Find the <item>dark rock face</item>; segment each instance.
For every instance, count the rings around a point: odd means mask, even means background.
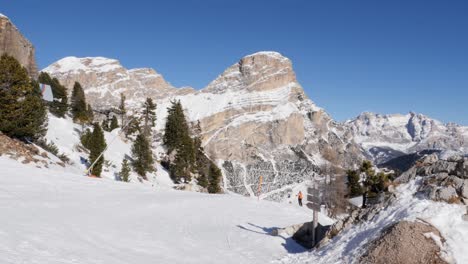
[[[426,234],[429,234],[440,238],[442,244],[444,240],[438,230],[429,224],[420,222],[412,222],[402,221],[386,229],[380,238],[373,242],[365,255],[360,259],[359,263],[372,264],[382,263],[389,264],[405,263],[406,264],[428,264],[426,263],[438,264],[447,263],[441,258],[440,249],[433,237]]]
[[[5,53],[17,59],[22,66],[26,68],[28,72],[31,77],[36,78],[38,75],[37,67],[35,59],[35,50],[33,46],[19,31],[12,23],[7,17],[0,15],[0,55],[5,54]]]
[[[313,231],[313,222],[310,222],[306,223],[294,234],[292,238],[299,244],[305,248],[310,249],[312,249],[315,245],[314,246]],[[321,241],[325,236],[327,232],[330,228],[330,226],[323,226],[319,224],[318,224],[315,235],[316,241]]]

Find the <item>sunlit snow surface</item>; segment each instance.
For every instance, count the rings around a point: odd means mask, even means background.
[[[133,183],[125,183],[85,177],[62,168],[40,169],[32,165],[25,165],[4,157],[0,157],[0,254],[0,263],[205,263],[267,263],[293,252],[300,252],[304,250],[291,240],[267,235],[275,227],[282,227],[307,221],[312,217],[309,210],[292,205],[257,200],[234,195],[212,195],[171,190]]]

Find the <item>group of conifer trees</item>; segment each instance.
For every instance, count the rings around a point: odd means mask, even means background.
[[[197,181],[199,185],[207,189],[211,193],[216,193],[220,192],[221,171],[214,162],[209,159],[205,154],[202,146],[200,136],[201,130],[199,121],[191,130],[186,120],[182,105],[179,101],[173,101],[171,106],[168,109],[168,114],[165,129],[165,133],[163,137],[163,142],[166,148],[169,159],[166,165],[173,180],[178,183],[183,182],[190,182],[192,179],[192,175],[197,175]]]
[[[3,54],[0,59],[0,132],[12,137],[29,141],[39,140],[44,137],[47,130],[47,108],[51,114],[63,119],[68,113],[75,122],[82,125],[83,129],[81,140],[82,145],[89,150],[89,165],[93,164],[90,173],[99,177],[103,169],[105,159],[102,153],[107,147],[103,131],[111,131],[119,126],[119,121],[115,114],[110,121],[104,120],[101,125],[94,121],[94,115],[93,110],[86,100],[85,94],[80,83],[75,82],[70,99],[67,95],[67,89],[56,78],[52,78],[45,72],[40,73],[38,82],[30,78],[25,68],[21,66],[15,58]],[[168,109],[168,115],[163,140],[169,159],[167,166],[171,176],[176,183],[190,182],[195,174],[198,184],[212,193],[220,193],[221,170],[205,155],[200,138],[201,130],[199,122],[194,127],[189,127],[180,101],[174,101]],[[133,139],[132,160],[123,159],[120,175],[121,181],[129,181],[130,172],[132,168],[137,174],[146,179],[146,174],[154,171],[154,160],[152,151],[153,129],[156,123],[156,104],[148,97],[143,104],[140,113],[128,120],[126,114],[125,97],[122,93],[119,107],[120,123],[127,138]],[[46,103],[42,99],[39,83],[47,84],[51,87],[54,100]]]

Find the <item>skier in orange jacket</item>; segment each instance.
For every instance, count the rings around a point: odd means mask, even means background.
[[[300,190],[297,196],[298,198],[298,202],[300,206],[303,206],[302,202],[303,196],[302,192]]]

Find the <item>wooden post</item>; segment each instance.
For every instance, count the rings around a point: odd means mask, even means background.
[[[313,230],[312,234],[313,238],[313,244],[315,248],[315,244],[316,245],[318,241],[317,240],[317,234],[316,230],[318,226],[318,212],[317,210],[313,210]]]
[[[259,178],[258,193],[257,191],[258,195],[258,200],[260,199],[261,191],[261,187],[263,179],[263,178],[261,175]]]

